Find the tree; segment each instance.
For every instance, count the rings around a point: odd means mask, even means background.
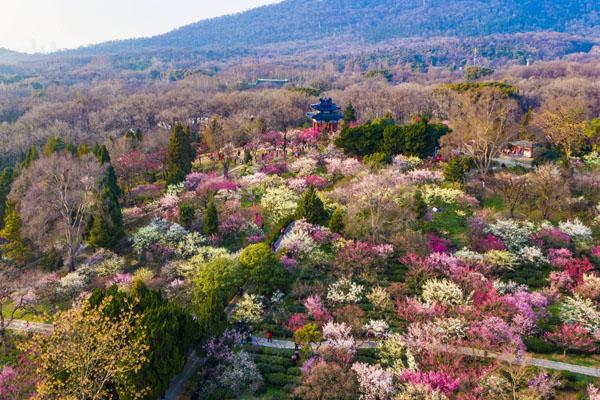
[[[309,346],[312,344],[319,344],[322,338],[319,326],[315,323],[309,323],[294,332],[294,341],[299,344],[305,346]]]
[[[192,163],[193,162],[195,153],[192,147],[191,140],[189,133],[185,131],[181,125],[177,124],[173,127],[169,143],[167,157],[167,184],[173,184],[182,182],[191,171]]]
[[[47,337],[36,336],[35,342],[39,347],[38,372],[42,380],[37,389],[40,398],[87,399],[92,400],[125,398],[134,399],[143,398],[147,388],[137,388],[132,379],[148,361],[148,350],[147,337],[140,323],[141,316],[134,312],[134,305],[127,303],[115,319],[107,317],[106,311],[111,299],[107,298],[96,309],[85,302],[82,308],[74,308],[56,315],[53,333]]]
[[[269,294],[282,286],[285,282],[285,270],[275,255],[271,250],[267,244],[263,243],[248,245],[242,252],[240,256],[240,263],[246,269],[248,278],[247,283],[253,287],[254,291],[260,294]]]
[[[466,178],[466,174],[469,172],[471,165],[471,160],[466,157],[454,157],[448,161],[444,167],[443,173],[446,180],[451,182],[464,183]]]
[[[59,152],[66,149],[66,145],[62,138],[54,136],[48,138],[42,152],[45,156],[49,156],[53,154],[54,153]]]
[[[567,350],[574,350],[586,352],[593,352],[596,350],[596,346],[590,332],[585,328],[579,324],[564,324],[554,330],[556,331],[546,333],[545,338],[563,348],[563,356],[566,356]]]
[[[549,110],[545,111],[538,116],[537,121],[538,126],[542,129],[548,141],[565,155],[566,159],[569,160],[573,154],[579,152],[586,144],[589,138],[586,132],[586,128],[588,127],[583,109],[572,109],[565,106],[561,106],[553,111]]]
[[[432,156],[439,143],[439,139],[450,131],[446,125],[440,124],[430,124],[427,117],[419,115],[417,123],[401,126],[392,125],[385,128],[383,136],[383,141],[380,147],[380,150],[392,155],[401,154],[423,158]]]
[[[37,148],[37,146],[33,145],[28,149],[28,150],[23,161],[22,160],[21,167],[25,169],[29,167],[33,161],[39,159],[39,154]]]
[[[491,186],[494,193],[501,197],[505,206],[508,208],[510,217],[514,218],[516,208],[523,203],[529,194],[530,190],[530,175],[517,175],[507,172],[502,172],[495,175],[494,176],[491,181]]]
[[[451,86],[449,90],[442,91],[443,96],[446,96],[451,103],[448,110],[453,132],[441,139],[445,146],[451,150],[459,150],[473,159],[474,164],[481,176],[485,176],[490,169],[493,161],[508,144],[515,139],[519,132],[519,122],[522,111],[514,91],[509,88],[491,84],[483,85],[474,84],[455,87]]]
[[[305,193],[297,209],[297,214],[299,218],[303,218],[312,224],[321,225],[325,225],[328,219],[328,215],[325,209],[322,201],[318,196],[314,187],[311,185]]]
[[[0,173],[0,228],[2,228],[5,215],[7,209],[7,205],[6,203],[8,195],[10,191],[11,186],[14,179],[14,172],[12,168],[8,167],[3,169]]]
[[[24,263],[31,255],[31,249],[24,243],[21,232],[22,223],[18,212],[13,203],[9,201],[7,204],[7,212],[4,219],[4,227],[0,232],[0,236],[8,242],[0,246],[3,256],[18,263]]]
[[[92,225],[89,234],[88,240],[90,244],[108,249],[113,249],[124,236],[123,219],[120,205],[117,199],[109,188],[104,188],[99,192],[94,208]]]
[[[351,101],[345,106],[343,113],[343,121],[347,124],[357,121],[356,112]]]
[[[7,331],[16,319],[25,317],[29,314],[33,313],[34,307],[37,302],[36,290],[39,288],[35,286],[37,281],[33,273],[24,273],[21,271],[4,269],[0,274],[0,341],[5,357],[9,352],[9,344]]]
[[[217,257],[207,262],[200,258],[193,258],[190,262],[191,266],[199,272],[194,282],[194,289],[193,300],[194,306],[197,311],[198,321],[202,335],[207,336],[218,333],[220,329],[224,327],[226,322],[225,307],[234,296],[238,289],[243,283],[245,274],[241,267],[240,263],[233,261],[227,257]]]
[[[10,196],[11,200],[19,202],[18,210],[24,223],[24,235],[35,243],[42,249],[47,249],[54,246],[58,238],[62,238],[62,244],[66,250],[70,272],[75,270],[75,257],[82,241],[86,221],[90,219],[90,212],[97,189],[98,179],[101,173],[101,168],[92,156],[85,156],[80,160],[68,153],[53,155],[36,161],[15,180]]]
[[[341,207],[337,207],[332,214],[328,226],[331,231],[335,233],[341,233],[344,229],[344,219],[345,215],[344,212]]]
[[[211,199],[208,204],[205,215],[204,222],[204,234],[209,235],[218,234],[219,230],[219,217],[217,208],[214,199]]]
[[[529,195],[535,209],[539,210],[543,219],[549,219],[556,213],[563,209],[567,204],[566,200],[570,197],[570,191],[558,168],[554,165],[550,164],[546,164],[537,168],[534,173],[529,175],[530,189]]]

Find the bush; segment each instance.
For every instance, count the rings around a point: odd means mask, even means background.
[[[447,181],[462,183],[465,183],[466,175],[470,169],[471,165],[471,159],[464,157],[453,157],[444,167],[444,176]]]
[[[265,364],[270,364],[279,365],[288,368],[292,366],[291,358],[286,358],[278,356],[264,355],[257,355],[252,358],[254,358],[259,362]]]
[[[43,254],[40,260],[41,265],[43,270],[48,272],[55,271],[61,268],[64,264],[64,260],[62,255],[57,249],[53,248]]]
[[[270,373],[264,375],[265,381],[270,384],[273,385],[277,386],[282,387],[290,382],[289,376],[284,373]]]
[[[301,374],[301,369],[298,367],[291,367],[287,369],[287,374],[289,375],[296,376],[300,376]]]
[[[557,346],[552,343],[547,342],[542,339],[538,337],[528,337],[524,339],[524,342],[528,351],[536,353],[545,354],[554,353],[561,350]]]
[[[268,373],[285,373],[287,369],[283,366],[275,364],[258,363],[257,366],[258,368],[263,374]]]

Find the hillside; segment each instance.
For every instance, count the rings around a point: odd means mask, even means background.
[[[316,41],[343,37],[347,40],[364,43],[374,43],[396,38],[446,36],[473,37],[524,32],[551,31],[584,34],[599,30],[600,22],[600,3],[592,0],[493,0],[489,1],[473,0],[408,0],[400,2],[393,0],[311,0],[288,0],[277,4],[258,8],[238,14],[201,21],[152,38],[110,42],[77,50],[81,54],[89,54],[109,52],[139,51],[162,48],[179,49],[204,49],[219,50],[235,48],[247,48],[296,41]]]

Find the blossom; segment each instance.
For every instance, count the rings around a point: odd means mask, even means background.
[[[550,376],[546,371],[542,371],[528,382],[528,387],[536,392],[539,396],[541,400],[547,400],[553,398],[555,394],[557,388],[561,386],[560,381]]]
[[[551,265],[556,268],[562,268],[573,258],[573,253],[569,249],[563,248],[557,249],[550,249],[548,252],[548,258]]]
[[[360,388],[361,395],[360,400],[381,400],[390,399],[395,392],[395,388],[393,382],[393,373],[388,369],[382,368],[379,364],[371,365],[364,363],[357,362],[352,365],[351,369],[356,373]]]
[[[451,376],[444,372],[428,371],[417,371],[405,370],[400,375],[400,379],[404,382],[408,382],[412,384],[422,384],[427,386],[434,391],[439,391],[448,396],[458,389],[460,382],[460,380]]]
[[[385,337],[389,329],[389,324],[383,320],[370,320],[362,327],[367,333],[372,335],[376,337]]]
[[[356,343],[351,334],[351,327],[344,323],[337,323],[330,321],[323,326],[322,330],[323,332],[324,346],[335,349],[343,350],[352,356],[356,351]]]
[[[304,157],[295,161],[289,165],[289,170],[296,173],[300,176],[306,176],[314,174],[317,168],[317,160],[310,158]]]
[[[382,311],[390,309],[392,306],[392,301],[389,292],[385,288],[379,287],[374,287],[366,296],[369,301],[378,309]]]
[[[231,320],[234,322],[240,322],[248,324],[258,324],[263,319],[264,313],[264,309],[260,297],[256,295],[245,293],[242,298],[237,304],[235,309],[231,316]]]
[[[560,308],[559,315],[560,319],[567,324],[579,324],[593,333],[600,331],[600,312],[591,299],[585,299],[576,294],[571,297],[566,297],[563,301]]]
[[[304,326],[307,322],[307,318],[305,314],[300,313],[296,313],[292,315],[291,315],[287,322],[285,326],[289,331],[295,332]]]
[[[364,288],[363,286],[352,282],[347,278],[342,278],[329,286],[327,294],[327,298],[330,302],[335,303],[356,303],[361,299]]]
[[[308,296],[304,303],[304,305],[308,312],[311,316],[318,324],[322,325],[330,321],[332,317],[328,310],[324,306],[321,299],[319,295]]]
[[[442,238],[434,234],[429,234],[427,235],[429,247],[432,252],[439,253],[444,253],[448,251],[451,245],[451,241],[447,239]]]
[[[587,241],[591,240],[592,230],[581,222],[579,219],[576,219],[572,221],[571,220],[559,222],[559,229],[563,232],[569,235],[573,240],[578,241]]]
[[[495,236],[501,239],[508,250],[511,251],[517,252],[528,244],[533,228],[529,225],[511,220],[497,220],[495,223],[491,224],[486,227],[486,232]]]
[[[544,256],[542,251],[540,248],[533,246],[524,246],[518,253],[521,258],[521,262],[525,262],[528,264],[535,266],[540,266],[548,263],[548,259]]]
[[[317,246],[316,242],[312,238],[308,233],[299,229],[293,229],[289,232],[288,232],[282,240],[279,247],[287,250],[291,254],[296,257],[304,255],[314,251]]]
[[[406,156],[399,154],[393,158],[393,165],[400,169],[402,172],[410,171],[418,167],[422,162],[420,158],[413,156]]]
[[[299,199],[298,195],[286,187],[279,187],[267,189],[261,200],[261,207],[268,212],[267,217],[272,222],[276,223],[284,219],[293,215],[297,207]]]
[[[468,300],[461,289],[454,282],[444,279],[441,280],[437,279],[432,279],[425,282],[422,288],[422,292],[421,296],[424,302],[429,305],[436,303],[439,303],[449,305],[461,305],[467,303]]]

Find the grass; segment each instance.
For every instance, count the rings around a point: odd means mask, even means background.
[[[15,319],[25,320],[31,322],[37,322],[44,323],[52,321],[48,316],[51,314],[51,310],[49,304],[39,304],[34,307],[34,311],[35,312],[31,313],[25,310],[18,310],[15,314]],[[14,303],[10,302],[3,305],[2,309],[2,313],[5,317],[9,317],[13,310]]]
[[[575,365],[594,367],[600,367],[600,355],[592,355],[572,354],[568,354],[565,356],[556,353],[550,354],[530,353],[533,357],[538,358],[546,359],[548,360],[567,363]]]

